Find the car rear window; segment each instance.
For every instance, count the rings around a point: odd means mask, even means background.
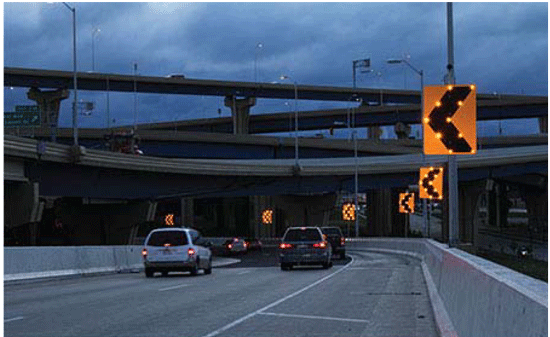
[[[322,228],[322,232],[325,234],[330,235],[337,235],[341,236],[342,235],[340,229],[338,228]]]
[[[163,246],[168,243],[170,246],[176,246],[187,245],[188,241],[185,232],[181,231],[159,231],[151,234],[149,239],[147,245],[152,246]]]
[[[283,240],[286,241],[318,241],[322,239],[321,235],[317,229],[309,228],[311,229],[305,229],[289,230],[286,234]]]

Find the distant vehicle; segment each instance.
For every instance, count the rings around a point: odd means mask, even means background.
[[[321,230],[326,235],[327,239],[330,243],[332,248],[333,254],[338,254],[340,257],[340,259],[345,259],[345,238],[341,231],[340,227],[322,227]]]
[[[170,78],[186,79],[184,78],[186,77],[182,74],[170,74],[165,77]]]
[[[247,246],[245,240],[237,237],[233,237],[233,238],[226,240],[223,245],[222,250],[223,248],[222,254],[225,255],[232,255],[245,254],[247,251]]]
[[[295,265],[303,265],[320,264],[325,269],[332,267],[332,249],[330,243],[324,239],[321,229],[318,227],[289,227],[286,231],[279,246],[279,254],[281,270],[290,270]]]
[[[209,242],[202,237],[198,231],[187,228],[171,228],[161,228],[153,230],[146,237],[142,254],[144,260],[145,272],[146,277],[153,277],[155,272],[161,272],[164,277],[171,271],[188,271],[193,275],[197,275],[199,269],[203,269],[205,274],[210,274],[212,271],[212,255],[210,249],[208,248]]]
[[[261,251],[262,249],[263,244],[262,243],[258,238],[246,238],[245,241],[246,246],[248,251],[253,251],[257,250]]]

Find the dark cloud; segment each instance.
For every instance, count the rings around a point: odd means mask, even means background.
[[[420,87],[418,74],[405,66],[387,64],[387,59],[408,57],[409,62],[424,72],[425,84],[441,84],[446,71],[447,53],[446,3],[209,3],[77,3],[78,49],[78,69],[87,72],[92,68],[92,30],[97,27],[102,31],[95,35],[95,71],[132,74],[134,61],[138,64],[138,74],[160,76],[176,73],[192,78],[250,81],[254,79],[255,59],[260,82],[276,82],[281,74],[290,75],[292,80],[302,84],[352,86],[352,60],[370,58],[373,72],[357,74],[357,85],[361,87],[403,88],[416,89]],[[548,95],[548,3],[454,3],[455,65],[457,81],[477,84],[480,92]],[[4,61],[6,66],[52,69],[72,70],[72,26],[71,13],[62,3],[4,3]],[[186,118],[216,117],[219,108],[228,115],[221,98],[157,96],[139,95],[140,121]],[[111,114],[119,120],[132,123],[133,95],[112,93]],[[260,100],[251,113],[285,111],[284,102]],[[302,109],[340,107],[340,102],[299,102]],[[106,106],[105,95],[98,93],[82,93],[82,97],[100,102],[98,106]],[[82,122],[91,125],[105,123],[106,117],[97,115]],[[70,111],[62,111],[63,123],[70,124]],[[12,99],[6,99],[5,105],[25,97],[11,93]],[[70,109],[70,104],[64,101],[62,109]],[[257,48],[259,41],[264,47]]]

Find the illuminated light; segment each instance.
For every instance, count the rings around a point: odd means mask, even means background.
[[[164,247],[169,247],[170,245],[170,243],[166,243],[165,242]]]
[[[342,246],[345,245],[345,238],[342,237],[341,240],[341,244]]]
[[[148,254],[147,249],[144,248],[142,251],[142,255],[145,259],[146,258]]]
[[[292,244],[282,243],[281,243],[279,247],[279,248],[284,249],[292,248]]]
[[[429,185],[433,185],[433,182],[431,181],[428,182]]]
[[[457,102],[458,106],[462,106],[463,104],[463,102],[461,101],[459,101]]]
[[[463,138],[463,134],[461,133],[459,133],[458,136],[459,138]]]
[[[265,209],[262,213],[262,223],[267,225],[268,224],[272,224],[273,222],[273,210],[271,209]]]
[[[472,149],[471,153],[474,154],[476,153],[476,150],[474,149]]]
[[[424,121],[426,124],[430,122],[430,118],[426,117],[425,116]]]
[[[470,89],[473,90],[475,90],[475,85],[471,84],[473,85],[470,85]]]
[[[189,248],[188,251],[188,255],[191,256],[195,255],[196,252],[195,251],[193,248]]]
[[[305,227],[301,227],[301,230],[306,230],[306,228]]]
[[[451,117],[447,117],[446,120],[447,123],[451,123],[452,120]]]
[[[448,88],[447,89],[450,91],[454,88],[452,87],[454,86],[450,85],[446,87]]]
[[[169,226],[173,226],[174,224],[174,214],[167,214],[165,217],[165,225]]]
[[[435,136],[437,139],[441,139],[442,138],[442,134],[440,133],[436,133]]]
[[[322,242],[321,242],[313,244],[313,247],[318,248],[326,248],[326,246],[327,246],[325,241],[324,241]]]
[[[441,107],[442,103],[440,101],[436,101],[435,106],[437,107]]]
[[[453,152],[453,150],[451,148],[449,151],[449,154],[452,154]]]
[[[230,249],[234,246],[232,244],[228,244],[228,248]]]

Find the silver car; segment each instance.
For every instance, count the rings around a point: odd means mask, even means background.
[[[326,269],[332,267],[332,249],[330,244],[323,235],[320,228],[316,227],[292,227],[287,229],[279,246],[279,255],[280,265],[282,270],[290,270],[295,265],[303,265],[320,264]]]
[[[199,269],[203,269],[205,274],[210,274],[212,270],[212,255],[210,249],[207,248],[208,242],[202,238],[199,232],[195,230],[187,228],[161,228],[151,231],[146,238],[142,254],[144,260],[145,272],[146,277],[153,277],[155,272],[161,272],[164,277],[171,271],[189,271],[192,275],[196,275]]]

